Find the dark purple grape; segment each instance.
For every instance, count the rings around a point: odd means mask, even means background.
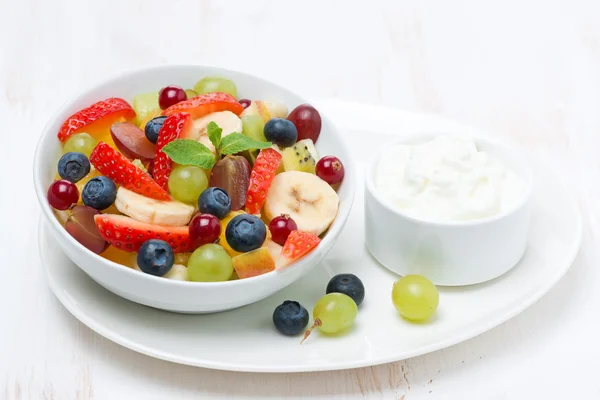
[[[108,243],[102,238],[98,230],[94,221],[94,216],[101,213],[97,210],[87,206],[76,206],[71,211],[68,219],[65,225],[65,228],[72,237],[85,247],[96,254],[100,254],[108,247]]]
[[[302,104],[297,107],[291,112],[287,118],[289,120],[296,126],[298,133],[297,140],[310,139],[315,143],[316,143],[321,131],[322,122],[320,114],[315,108],[308,104]]]
[[[131,159],[139,159],[143,161],[153,159],[156,155],[156,149],[154,144],[147,139],[144,131],[134,124],[127,122],[117,122],[112,125],[110,129],[112,138],[120,152],[127,157]]]

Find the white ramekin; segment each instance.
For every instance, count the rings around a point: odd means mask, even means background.
[[[459,286],[479,283],[491,280],[505,273],[515,266],[523,256],[527,247],[529,222],[531,213],[532,173],[525,158],[520,151],[509,146],[481,138],[474,138],[479,149],[485,151],[499,159],[504,165],[525,180],[526,188],[521,201],[511,209],[490,218],[463,222],[434,222],[417,219],[392,206],[379,194],[374,182],[374,176],[381,152],[377,152],[370,162],[366,173],[365,212],[366,245],[370,253],[384,266],[400,275],[420,274],[430,279],[434,284],[444,286]],[[400,140],[386,145],[421,143],[441,134],[421,133],[404,137]]]

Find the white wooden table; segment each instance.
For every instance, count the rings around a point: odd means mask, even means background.
[[[600,312],[600,23],[600,1],[505,0],[494,2],[476,0],[363,2],[314,0],[292,1],[166,1],[0,0],[0,250],[0,317],[0,399],[96,399],[301,398],[462,399],[600,399]],[[172,62],[222,65],[261,75],[314,98],[336,97],[441,114],[501,135],[511,135],[537,155],[557,164],[574,184],[585,221],[582,250],[569,273],[547,296],[518,317],[478,337],[448,349],[398,363],[341,372],[293,374],[254,374],[221,372],[176,365],[140,355],[109,342],[85,327],[64,310],[49,290],[36,250],[38,209],[32,186],[31,165],[34,147],[44,123],[63,101],[81,88],[124,69]]]

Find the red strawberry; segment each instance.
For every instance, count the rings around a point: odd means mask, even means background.
[[[251,172],[250,181],[246,201],[246,211],[251,214],[259,214],[267,195],[268,190],[274,178],[282,158],[282,154],[271,148],[260,151],[257,157]]]
[[[172,141],[180,137],[186,137],[189,131],[193,130],[193,123],[190,115],[186,113],[178,113],[170,116],[165,120],[161,129],[160,129],[156,145],[156,155],[153,166],[153,176],[155,180],[163,189],[167,190],[168,184],[168,180],[172,167],[172,160],[162,150],[163,147]]]
[[[125,157],[104,142],[100,142],[94,149],[90,156],[90,161],[100,173],[112,179],[115,183],[139,194],[159,200],[171,200],[169,194],[165,191],[145,172],[133,164]]]
[[[277,261],[277,269],[282,269],[302,258],[316,247],[321,241],[319,237],[313,234],[296,230],[294,230],[289,235],[282,249],[281,255]]]
[[[102,238],[114,246],[122,250],[130,252],[138,251],[141,245],[148,240],[153,239],[158,239],[163,240],[169,243],[175,253],[190,252],[194,249],[189,236],[189,230],[187,226],[179,227],[171,227],[144,223],[122,215],[106,214],[99,214],[94,217],[95,223]]]
[[[57,136],[61,142],[66,141],[70,136],[83,128],[88,126],[110,115],[114,119],[121,117],[127,120],[132,119],[137,115],[134,110],[125,100],[118,98],[110,98],[105,100],[97,102],[91,106],[81,110],[69,117],[62,125]]]
[[[237,115],[241,114],[244,109],[243,107],[234,97],[227,93],[218,92],[214,92],[195,97],[178,103],[170,107],[163,111],[162,115],[171,115],[180,112],[185,112],[191,114],[192,118],[196,119],[214,112],[226,111],[230,111]]]

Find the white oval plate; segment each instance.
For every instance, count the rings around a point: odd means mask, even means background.
[[[545,294],[567,271],[576,255],[581,239],[581,217],[570,190],[556,178],[556,174],[537,162],[532,163],[536,184],[529,246],[523,260],[510,272],[491,282],[463,288],[440,288],[440,305],[436,316],[426,324],[411,324],[398,317],[390,300],[392,284],[398,277],[375,262],[364,248],[362,175],[353,210],[344,231],[322,265],[294,284],[265,300],[233,311],[208,315],[180,315],[145,307],[120,298],[99,286],[77,267],[59,250],[45,228],[40,229],[39,245],[42,262],[46,267],[51,288],[62,303],[76,318],[101,335],[123,346],[150,356],[179,363],[216,369],[257,372],[292,372],[330,370],[361,367],[401,360],[447,347],[480,334],[518,314]],[[276,331],[271,321],[273,309],[285,299],[297,300],[311,311],[316,300],[324,294],[327,282],[334,274],[351,271],[362,279],[366,288],[366,296],[353,329],[339,337],[326,337],[316,332],[301,346],[299,337],[285,337]],[[434,117],[356,103],[321,101],[317,107],[330,115],[346,133],[358,166],[379,146],[395,134],[410,133],[419,130],[468,133],[472,131],[455,123]]]

